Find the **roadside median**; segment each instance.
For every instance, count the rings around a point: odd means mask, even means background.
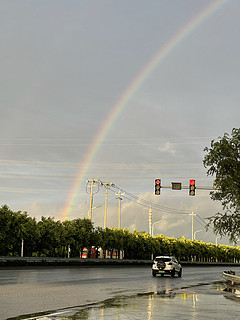
[[[25,267],[44,266],[48,267],[76,266],[82,267],[89,266],[151,266],[153,262],[152,260],[116,259],[96,259],[66,258],[62,258],[40,257],[0,257],[0,267]],[[182,266],[240,266],[240,263],[214,262],[209,262],[181,261]]]

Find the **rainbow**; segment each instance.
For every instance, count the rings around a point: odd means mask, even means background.
[[[172,38],[168,40],[136,76],[127,88],[123,93],[120,98],[111,110],[107,118],[101,126],[97,134],[89,148],[80,166],[80,169],[75,179],[70,196],[61,214],[61,219],[64,220],[68,218],[76,202],[79,191],[83,183],[86,183],[83,179],[86,175],[89,168],[102,143],[121,112],[127,105],[130,100],[146,79],[154,70],[174,49],[202,23],[224,5],[232,0],[216,0],[207,6],[199,13],[195,16],[175,34]]]

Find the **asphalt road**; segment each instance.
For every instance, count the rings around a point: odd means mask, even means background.
[[[219,295],[223,296],[223,292],[218,290],[213,291],[214,283],[222,281],[222,267],[183,267],[183,278],[164,276],[155,278],[151,276],[151,267],[148,266],[140,267],[113,266],[115,267],[73,267],[12,268],[0,268],[0,319],[7,319],[16,317],[22,315],[29,315],[24,318],[31,318],[40,319],[37,313],[47,312],[52,314],[56,312],[62,314],[74,314],[81,310],[94,306],[101,305],[107,299],[113,299],[121,297],[122,300],[128,297],[128,302],[136,296],[141,297],[148,296],[173,297],[177,294],[186,295],[190,295],[198,293],[201,295]],[[98,315],[91,314],[87,319],[98,319]],[[240,267],[235,267],[236,273],[240,275]],[[142,308],[144,301],[138,307]],[[110,317],[105,319],[116,319]],[[50,316],[46,319],[52,319]],[[154,316],[150,319],[155,319]],[[239,309],[240,304],[237,305]]]

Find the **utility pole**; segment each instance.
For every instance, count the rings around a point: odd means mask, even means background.
[[[92,216],[93,202],[93,189],[94,183],[98,183],[99,185],[99,180],[93,179],[93,177],[90,181],[89,178],[87,181],[87,185],[88,187],[90,182],[91,182],[90,187],[90,207],[88,215],[88,219],[92,220]]]
[[[188,214],[192,216],[192,242],[194,239],[194,231],[193,218],[196,214],[194,214],[193,210],[191,214]]]
[[[107,213],[107,202],[108,190],[108,186],[110,186],[106,184],[105,187],[106,187],[105,198],[105,204],[104,219],[104,230],[106,227]]]
[[[119,201],[119,205],[118,220],[118,229],[122,228],[121,227],[121,200],[123,199],[120,197],[126,193],[121,193],[121,190],[119,190],[119,192],[114,194],[118,197]]]
[[[91,221],[92,217],[92,212],[93,198],[93,189],[94,179],[91,179],[91,184],[90,199],[90,206],[89,215],[88,217]]]
[[[150,206],[149,213],[149,233],[151,237],[152,235],[152,210]]]
[[[107,214],[107,203],[108,189],[110,186],[114,186],[114,184],[112,183],[106,183],[100,182],[100,184],[105,186],[106,190],[105,195],[105,205],[104,220],[104,229],[106,228]]]

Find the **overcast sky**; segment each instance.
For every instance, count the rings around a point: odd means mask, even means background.
[[[0,4],[0,114],[1,118],[0,135],[0,151],[1,205],[6,204],[14,211],[27,211],[31,217],[51,216],[57,220],[62,218],[63,209],[73,194],[74,182],[84,163],[84,158],[94,144],[99,132],[110,113],[134,80],[165,44],[176,36],[188,23],[212,4],[221,1],[199,0],[120,0],[48,0],[34,1],[3,0]],[[151,203],[159,206],[153,208],[153,222],[159,221],[154,227],[154,234],[161,233],[167,236],[191,238],[191,211],[199,215],[194,218],[194,231],[197,239],[215,243],[216,236],[211,232],[205,232],[203,219],[221,210],[221,204],[211,201],[208,190],[196,190],[196,197],[189,197],[188,190],[174,191],[162,188],[160,196],[154,196],[154,178],[161,178],[163,186],[171,186],[171,182],[180,182],[187,187],[190,179],[195,179],[197,187],[211,187],[214,179],[206,176],[206,170],[203,166],[204,147],[209,146],[211,141],[239,126],[240,115],[239,102],[240,65],[239,20],[240,4],[238,0],[226,1],[206,17],[161,60],[145,78],[111,125],[82,178],[80,188],[68,217],[70,219],[87,217],[90,197],[84,180],[93,178],[112,183],[130,194],[150,202],[144,205],[142,200],[129,201],[130,196],[122,197],[122,227],[132,230],[148,231],[148,211]],[[94,196],[93,206],[101,206],[93,210],[94,226],[103,226],[105,190],[102,186]],[[107,227],[117,227],[118,202],[113,191],[109,190]]]

